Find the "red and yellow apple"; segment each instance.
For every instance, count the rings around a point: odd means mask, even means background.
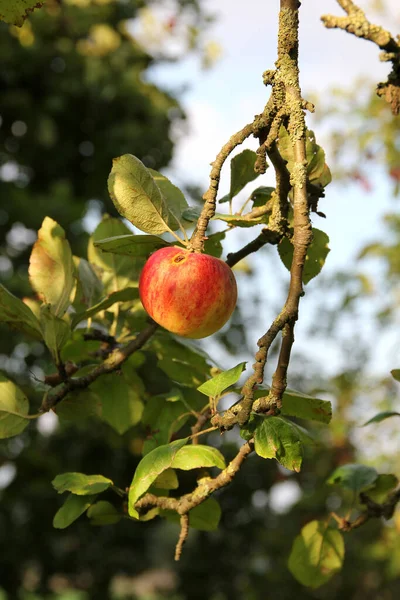
[[[166,329],[180,336],[197,339],[206,337],[218,331],[230,317],[236,305],[237,297],[237,288],[235,278],[230,267],[219,259],[206,254],[197,253],[176,247],[165,247],[153,253],[147,261],[140,276],[139,287],[140,298],[145,309],[154,321]]]

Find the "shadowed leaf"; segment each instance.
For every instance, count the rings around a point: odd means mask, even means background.
[[[367,489],[378,479],[378,473],[374,468],[359,464],[348,464],[338,467],[327,480],[327,483],[332,484],[337,484],[342,487],[349,489],[357,493]]]

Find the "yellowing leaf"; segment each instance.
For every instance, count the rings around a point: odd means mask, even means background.
[[[69,472],[69,473],[58,474],[52,482],[53,487],[60,493],[67,491],[69,491],[73,494],[78,495],[84,495],[97,494],[102,492],[109,488],[113,483],[111,480],[101,475],[87,475],[80,473]]]
[[[301,531],[300,535],[295,539],[289,559],[288,564],[289,569],[295,578],[304,585],[313,588],[317,588],[327,582],[337,572],[342,568],[345,550],[343,536],[339,531],[328,527],[325,523],[314,520],[307,524]]]
[[[29,423],[29,418],[28,414],[29,406],[28,400],[21,390],[15,384],[0,373],[0,439],[11,437],[21,433]]]
[[[64,314],[70,303],[70,296],[74,286],[74,280],[73,276],[74,268],[71,250],[63,229],[52,218],[46,217],[38,234],[38,239],[33,247],[30,259],[29,276],[31,284],[43,302],[49,305],[53,314],[60,317]]]
[[[0,21],[4,21],[9,24],[21,27],[27,17],[35,8],[39,8],[44,5],[44,1],[34,0],[0,0]]]

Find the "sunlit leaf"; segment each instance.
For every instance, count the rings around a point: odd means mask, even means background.
[[[215,376],[204,383],[196,389],[207,396],[216,397],[218,396],[232,385],[237,382],[246,367],[247,362],[242,362],[234,367]]]
[[[187,438],[178,440],[166,445],[160,446],[156,448],[143,457],[136,469],[129,491],[129,512],[130,516],[138,518],[138,513],[135,508],[135,504],[140,497],[145,493],[160,474],[167,469],[171,467],[176,453],[187,443]]]
[[[312,440],[306,431],[292,422],[280,417],[261,417],[258,424],[255,428],[254,435],[255,450],[258,455],[264,458],[270,459],[275,458],[280,464],[288,469],[299,472],[301,467],[303,456],[303,446],[312,442]]]
[[[176,454],[172,462],[171,466],[177,469],[188,470],[205,467],[217,467],[221,469],[225,469],[225,459],[218,449],[205,445],[190,445],[182,447]]]
[[[178,222],[182,222],[182,216],[184,211],[189,208],[183,192],[176,186],[164,175],[150,168],[147,169],[155,181],[165,200],[167,207],[173,214]]]
[[[157,488],[165,490],[176,489],[179,487],[179,483],[177,475],[173,468],[169,468],[162,472],[155,480],[152,485]]]
[[[140,274],[146,259],[142,256],[125,256],[103,251],[100,247],[94,246],[97,241],[112,237],[132,234],[125,224],[121,220],[105,215],[93,233],[89,241],[88,250],[88,257],[89,261],[101,270],[102,274],[101,278],[106,292],[110,293],[122,290],[128,287],[137,287]]]
[[[29,273],[29,278],[32,286],[43,302],[51,306],[51,312],[59,318],[64,314],[70,303],[70,296],[74,286],[74,268],[71,250],[62,227],[50,218],[46,216],[38,233],[38,238],[33,247],[30,258]]]
[[[88,495],[101,493],[109,488],[113,483],[111,480],[101,475],[86,475],[81,473],[69,472],[68,473],[58,474],[52,482],[53,487],[57,490],[58,493],[63,493],[68,491],[76,495]]]
[[[111,197],[119,213],[134,225],[146,233],[159,235],[170,230],[175,231],[180,227],[173,211],[177,208],[174,199],[171,211],[164,196],[149,171],[138,158],[130,154],[126,154],[113,160],[113,165],[108,180],[108,189]]]
[[[295,539],[288,562],[289,569],[293,575],[301,584],[316,589],[328,581],[342,568],[345,550],[343,536],[339,531],[331,528],[325,523],[315,520],[310,522],[302,528],[301,533]]]
[[[250,219],[245,218],[245,216],[225,214],[223,213],[215,213],[213,220],[221,220],[227,223],[232,226],[242,227],[246,228],[251,227],[262,224],[268,223],[269,215],[264,215]]]

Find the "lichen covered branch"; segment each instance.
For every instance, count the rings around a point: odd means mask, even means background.
[[[258,341],[259,350],[256,354],[252,373],[241,390],[242,399],[222,415],[216,415],[211,422],[222,430],[230,429],[236,424],[245,425],[252,409],[270,414],[277,414],[281,406],[282,397],[286,387],[286,378],[291,350],[294,340],[294,325],[297,319],[300,299],[303,294],[302,276],[308,248],[312,240],[312,228],[309,214],[310,210],[307,193],[306,128],[304,114],[305,103],[301,96],[298,62],[298,33],[299,23],[298,10],[300,3],[296,0],[281,0],[281,9],[279,17],[278,52],[277,68],[273,76],[268,72],[268,83],[277,88],[284,104],[286,117],[286,124],[294,152],[294,163],[290,174],[273,141],[268,150],[277,174],[278,214],[278,222],[282,217],[282,211],[287,211],[287,193],[291,187],[293,191],[293,213],[294,231],[292,241],[294,247],[288,295],[282,310],[265,334]],[[269,350],[281,330],[283,335],[281,348],[271,390],[268,397],[254,403],[254,393],[256,386],[262,383]],[[261,141],[267,138],[264,131]],[[277,114],[283,114],[281,109]]]
[[[383,96],[390,105],[394,115],[399,114],[400,110],[400,37],[397,42],[389,31],[378,25],[372,24],[367,18],[364,12],[355,3],[350,0],[338,0],[338,3],[346,13],[347,16],[324,15],[320,18],[327,28],[337,28],[348,32],[356,36],[370,41],[376,44],[383,52],[380,58],[383,61],[388,61],[392,62],[392,70],[386,82],[379,83],[377,87],[377,92],[378,96]]]

